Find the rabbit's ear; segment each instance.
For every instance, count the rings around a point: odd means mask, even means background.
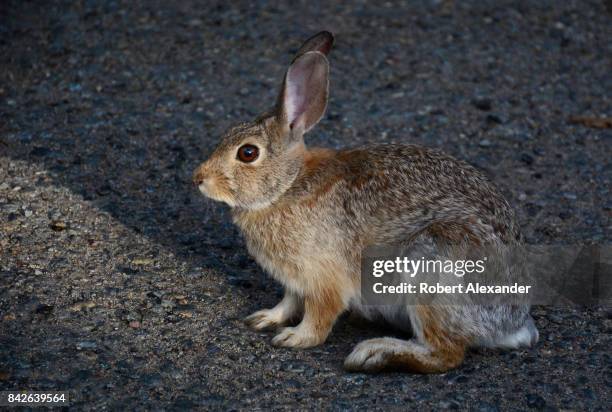
[[[323,31],[316,34],[304,42],[294,57],[293,62],[298,58],[304,54],[313,51],[317,51],[325,55],[328,55],[333,45],[334,41],[334,37],[329,31]]]
[[[329,65],[325,56],[317,51],[310,51],[297,58],[288,69],[279,101],[280,119],[284,126],[294,134],[300,135],[310,130],[322,117],[326,108],[328,97],[329,75]]]

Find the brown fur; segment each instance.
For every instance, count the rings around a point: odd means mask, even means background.
[[[470,227],[469,223],[455,222],[446,223],[436,222],[427,227],[429,232],[436,240],[446,242],[450,244],[458,245],[466,243],[473,245],[480,245],[482,244],[481,240]]]
[[[331,34],[324,32],[311,38],[303,45],[287,71],[274,110],[229,131],[210,158],[194,171],[194,181],[205,195],[231,205],[233,219],[244,236],[249,252],[266,271],[285,287],[285,297],[276,307],[259,311],[247,318],[247,323],[256,330],[283,326],[292,317],[303,316],[298,326],[282,328],[272,340],[274,345],[299,348],[323,344],[339,314],[348,308],[354,308],[364,313],[377,311],[364,306],[360,296],[360,259],[363,250],[371,245],[406,244],[414,247],[432,244],[439,253],[448,253],[444,245],[510,245],[520,242],[520,234],[511,208],[491,183],[474,168],[439,151],[412,145],[380,145],[348,150],[307,149],[302,136],[321,119],[327,104],[329,71],[326,56],[333,41]],[[494,343],[521,328],[529,320],[527,307],[517,308],[505,305],[495,310],[474,305],[456,307],[398,306],[390,309],[408,316],[416,337],[408,342],[386,337],[361,342],[345,360],[346,369],[373,371],[391,367],[401,367],[422,373],[442,372],[461,364],[467,346],[485,339]],[[249,164],[238,160],[235,152],[245,144],[258,146],[260,156]],[[381,313],[394,321],[403,317],[380,309]],[[524,334],[509,341],[525,342]]]
[[[463,360],[466,348],[470,342],[468,338],[452,332],[444,325],[445,310],[441,308],[432,306],[417,306],[416,309],[422,325],[422,331],[425,345],[431,349],[430,355],[420,357],[405,353],[398,356],[394,363],[405,366],[412,371],[420,373],[440,373],[457,367]]]
[[[314,330],[314,334],[319,338],[321,343],[325,341],[339,315],[344,311],[345,306],[342,302],[342,298],[340,290],[342,285],[336,284],[332,284],[317,290],[315,294],[310,294],[304,297],[305,304],[304,307],[304,317],[308,317],[307,322],[311,323]]]

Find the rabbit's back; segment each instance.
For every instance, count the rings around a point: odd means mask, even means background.
[[[432,231],[435,235],[453,240],[468,239],[477,243],[498,239],[506,243],[512,243],[520,240],[520,234],[511,207],[483,174],[470,165],[438,151],[414,145],[380,145],[336,152],[315,150],[305,163],[304,169],[284,197],[283,207],[302,209],[316,209],[315,214],[319,214],[322,221],[330,221],[343,228],[348,237],[359,238],[364,244],[404,242],[424,229]]]

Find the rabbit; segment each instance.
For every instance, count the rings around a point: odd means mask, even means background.
[[[284,287],[284,297],[274,308],[257,311],[244,320],[254,330],[278,330],[271,343],[277,347],[308,348],[324,343],[338,317],[346,311],[353,311],[373,320],[389,322],[398,328],[411,331],[414,336],[409,340],[386,337],[366,340],[358,344],[344,361],[347,371],[375,372],[390,369],[406,370],[416,373],[442,373],[462,364],[467,349],[477,346],[513,348],[532,346],[539,336],[527,306],[504,303],[497,305],[389,305],[378,307],[364,304],[360,288],[360,264],[363,251],[368,245],[402,243],[409,245],[429,244],[441,254],[443,242],[453,241],[471,244],[519,245],[523,241],[512,209],[488,179],[473,167],[439,151],[414,145],[386,144],[338,151],[324,148],[306,149],[304,137],[323,117],[328,102],[329,76],[328,55],[335,39],[331,33],[323,31],[308,39],[297,52],[286,73],[274,107],[251,122],[231,128],[208,159],[194,171],[193,182],[205,196],[230,206],[233,220],[243,235],[249,252],[263,269]],[[301,320],[296,326],[288,326],[295,319]]]

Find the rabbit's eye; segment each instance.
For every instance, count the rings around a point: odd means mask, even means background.
[[[237,156],[238,159],[243,162],[248,163],[252,162],[257,159],[259,155],[259,151],[258,147],[250,144],[245,144],[238,149]]]

